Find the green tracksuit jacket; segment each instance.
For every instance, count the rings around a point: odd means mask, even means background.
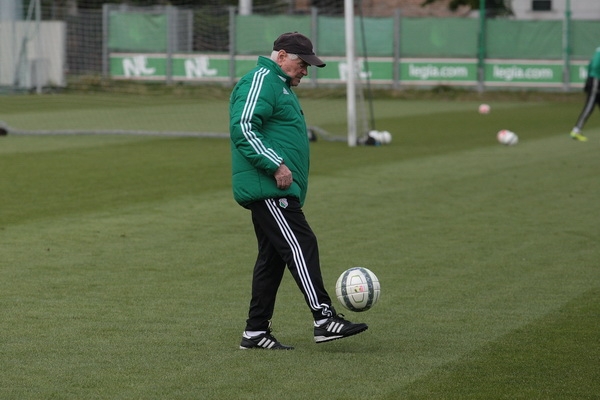
[[[290,87],[290,79],[275,62],[268,58],[260,56],[256,68],[244,76],[235,86],[230,97],[230,131],[232,162],[232,181],[234,198],[240,205],[245,206],[252,202],[265,199],[290,196],[298,199],[302,206],[306,198],[310,160],[309,143],[304,116],[297,97]],[[273,175],[282,162],[292,171],[293,183],[287,190],[278,189]]]
[[[588,65],[588,77],[592,77],[595,78],[600,79],[600,47],[596,48],[595,52],[591,60]]]

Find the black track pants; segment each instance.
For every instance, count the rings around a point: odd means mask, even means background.
[[[586,100],[583,109],[580,114],[578,118],[575,126],[580,130],[582,130],[587,120],[591,114],[594,109],[594,106],[597,105],[600,107],[600,83],[598,78],[588,77],[586,81],[585,89],[586,95]]]
[[[273,315],[277,292],[287,265],[295,281],[303,294],[315,320],[326,318],[335,314],[330,298],[324,286],[321,274],[317,240],[305,217],[298,201],[293,198],[282,198],[278,199],[269,199],[253,203],[248,206],[252,213],[252,219],[258,244],[258,255],[254,268],[252,286],[252,297],[246,326],[246,330],[253,331],[266,330]]]

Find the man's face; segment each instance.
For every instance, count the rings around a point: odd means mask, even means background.
[[[280,50],[278,57],[278,63],[281,68],[291,79],[291,86],[298,86],[301,80],[304,76],[308,75],[308,64],[300,58],[292,59],[289,56],[284,50]]]

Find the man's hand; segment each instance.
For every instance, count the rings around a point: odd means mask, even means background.
[[[284,190],[289,188],[293,181],[292,173],[286,165],[282,163],[275,172],[274,175],[277,183],[277,187]]]

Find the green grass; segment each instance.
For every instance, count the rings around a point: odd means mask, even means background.
[[[600,350],[599,333],[597,318],[600,314],[600,290],[592,289],[569,302],[563,307],[541,319],[516,330],[449,365],[444,366],[393,394],[388,398],[434,398],[438,399],[453,398],[471,399],[490,398],[522,399],[545,398],[589,399],[597,397],[598,383],[598,354]]]
[[[595,113],[586,126],[589,143],[573,142],[566,135],[581,109],[578,101],[493,101],[490,116],[476,114],[477,100],[453,101],[383,99],[376,102],[377,128],[393,133],[393,143],[388,146],[348,148],[344,143],[320,141],[312,143],[312,177],[305,211],[320,241],[324,278],[331,292],[338,275],[349,266],[363,265],[377,273],[382,285],[380,304],[364,314],[345,313],[350,319],[369,323],[369,330],[357,337],[320,345],[313,344],[310,314],[289,274],[285,276],[273,321],[276,337],[297,347],[293,352],[241,351],[237,349],[246,314],[256,245],[248,212],[235,204],[231,196],[228,141],[221,139],[103,135],[0,136],[0,361],[0,399],[290,399],[367,397],[377,399],[594,399],[600,392],[600,232],[599,181],[600,123]],[[44,97],[0,98],[0,120],[20,129],[43,129],[47,119],[66,128],[96,114],[110,116],[112,126],[132,124],[137,117],[114,106],[131,102],[126,98],[61,95],[60,100]],[[180,103],[188,110],[210,108],[209,114],[172,118],[173,123],[213,132],[227,116],[226,100],[163,98],[164,108],[145,97],[132,98],[132,109],[144,114],[168,115]],[[302,101],[309,122],[336,133],[345,130],[344,100],[315,98]],[[520,144],[509,148],[496,144],[495,132],[503,127],[516,131]]]

